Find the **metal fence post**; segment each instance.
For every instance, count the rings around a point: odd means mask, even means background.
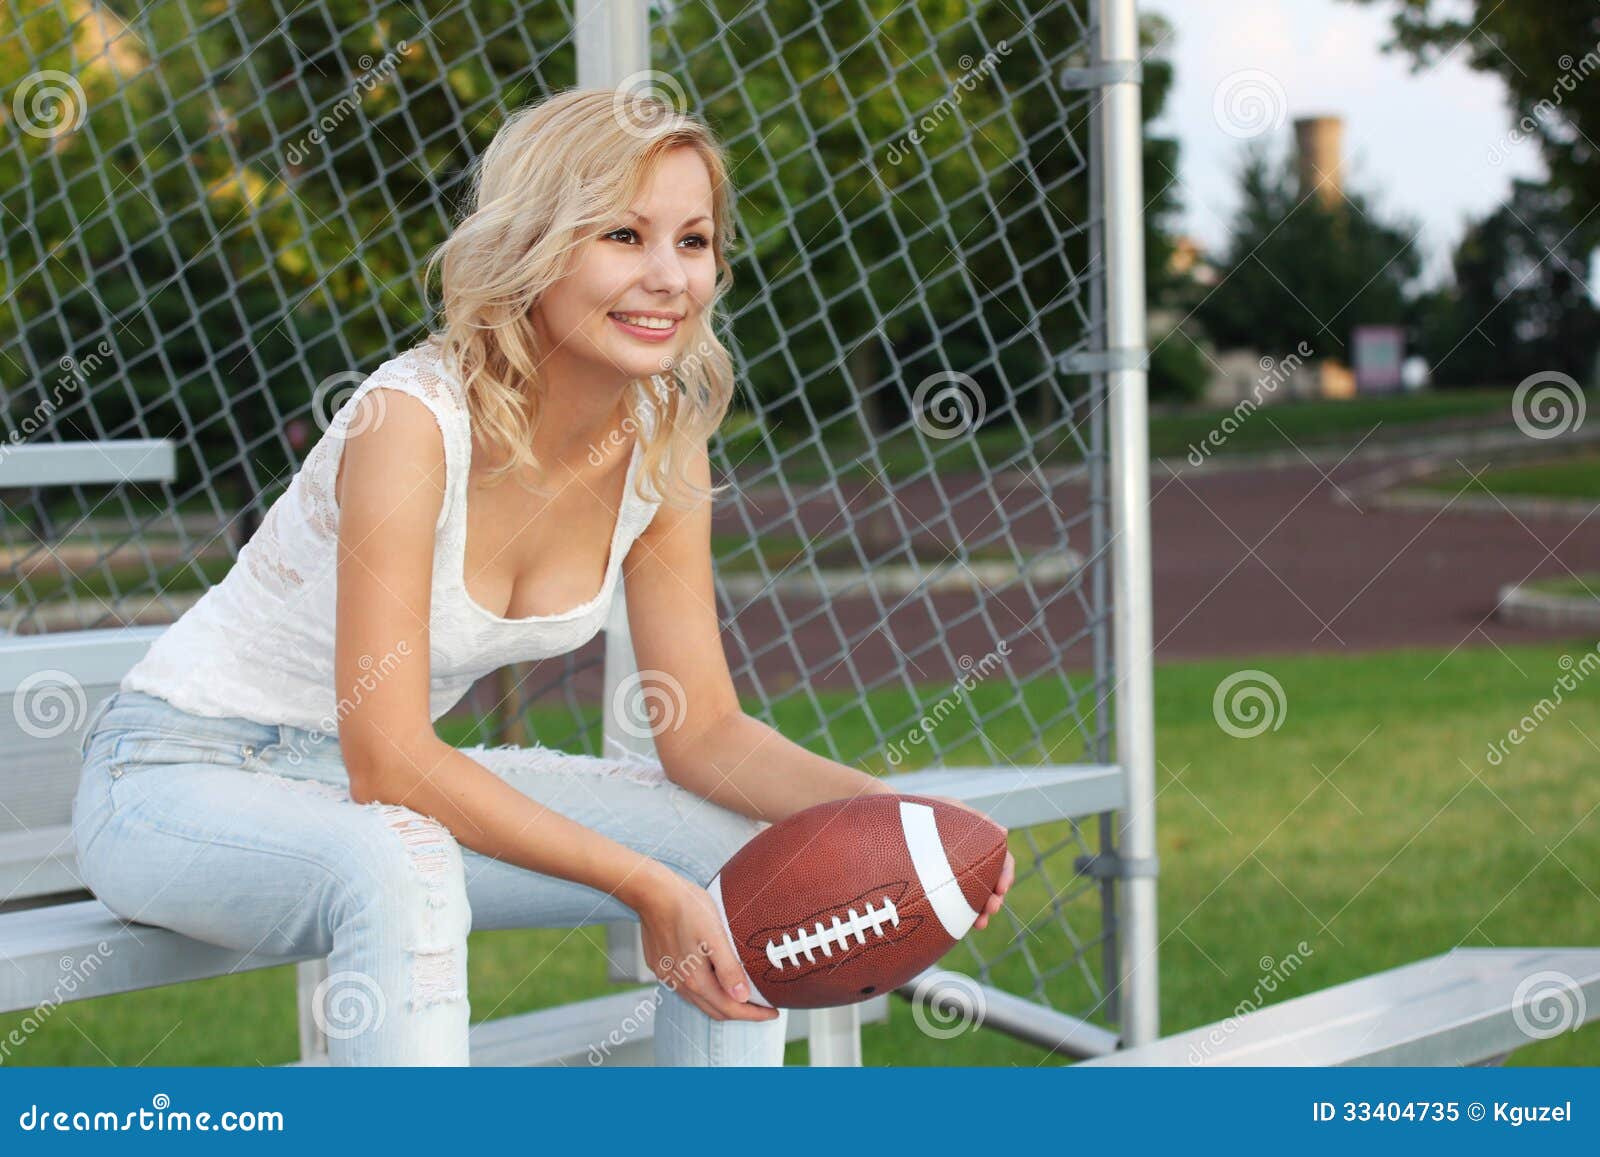
[[[574,39],[579,87],[615,87],[630,76],[649,68],[649,20],[647,0],[577,0],[574,7]],[[607,754],[620,749],[655,759],[654,741],[621,727],[622,707],[619,700],[624,683],[637,669],[627,625],[624,585],[619,582],[605,630],[604,689],[602,720],[603,745]],[[656,979],[643,957],[640,927],[635,921],[607,925],[606,934],[609,977],[618,982],[647,982]]]
[[[576,0],[574,7],[574,38],[579,87],[616,87],[625,79],[650,67],[648,0]]]
[[[1154,810],[1153,654],[1145,292],[1144,274],[1141,89],[1131,63],[1140,58],[1136,0],[1103,0],[1100,30],[1100,67],[1114,70],[1103,90],[1103,169],[1106,251],[1106,344],[1110,366],[1107,378],[1111,457],[1115,661],[1118,683],[1116,717],[1117,761],[1127,778],[1127,806],[1121,821],[1118,857],[1142,865],[1153,864],[1156,852]],[[1144,1044],[1159,1037],[1156,899],[1156,877],[1142,870],[1121,879],[1119,914],[1121,955],[1119,986],[1123,994],[1122,1042],[1125,1048]]]

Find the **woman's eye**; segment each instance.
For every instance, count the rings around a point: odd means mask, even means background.
[[[626,240],[630,240],[636,236],[635,232],[632,228],[626,227],[621,227],[610,232],[604,235],[607,239]]]
[[[707,238],[699,234],[694,234],[683,238],[684,242],[694,242],[693,247],[703,249],[709,246],[710,242]]]

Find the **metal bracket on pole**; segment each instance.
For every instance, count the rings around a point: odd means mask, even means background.
[[[1071,89],[1088,89],[1106,87],[1121,83],[1142,84],[1142,61],[1135,59],[1103,61],[1089,67],[1063,69],[1058,79],[1061,87]]]
[[[1123,879],[1135,877],[1156,877],[1159,873],[1159,856],[1144,858],[1125,858],[1111,852],[1076,857],[1074,864],[1076,872],[1098,879]]]
[[[1109,372],[1121,370],[1148,370],[1149,349],[1142,347],[1122,347],[1112,349],[1069,352],[1058,356],[1057,365],[1060,372],[1066,374],[1087,374]]]

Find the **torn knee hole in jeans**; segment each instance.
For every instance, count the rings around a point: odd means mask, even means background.
[[[375,802],[364,806],[378,809],[405,846],[409,859],[427,889],[427,903],[431,909],[443,908],[448,902],[445,885],[454,862],[454,838],[445,826],[437,820],[402,806]],[[456,944],[409,947],[411,981],[410,1006],[414,1011],[437,1003],[465,1000],[461,952]]]
[[[411,1010],[418,1010],[433,1004],[465,1000],[465,991],[462,983],[460,955],[455,945],[431,948],[413,947],[408,950],[411,958],[411,990],[409,1002]]]
[[[364,806],[380,809],[390,827],[399,837],[405,846],[411,861],[428,888],[428,901],[431,907],[442,907],[447,901],[442,889],[448,871],[453,862],[452,849],[453,837],[440,821],[399,805],[372,803]]]

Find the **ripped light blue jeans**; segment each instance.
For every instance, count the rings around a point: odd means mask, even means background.
[[[470,930],[573,926],[638,919],[616,898],[584,885],[522,868],[461,846],[441,823],[399,805],[353,802],[336,737],[289,726],[193,715],[144,692],[124,690],[109,696],[87,728],[72,822],[81,874],[99,900],[123,919],[170,928],[198,940],[257,953],[327,955],[329,973],[313,1008],[335,1065],[464,1065],[468,1063],[467,937]],[[605,759],[534,747],[463,749],[532,799],[704,885],[761,825],[669,783],[654,763]],[[652,995],[654,1054],[658,1065],[782,1065],[788,1012],[764,1023],[714,1019],[659,980]]]

